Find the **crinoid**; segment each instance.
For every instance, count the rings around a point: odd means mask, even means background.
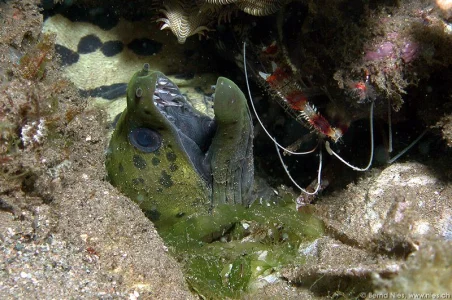
[[[256,16],[265,16],[276,12],[284,4],[291,0],[260,0],[256,1],[252,0],[199,0],[195,1],[187,0],[170,0],[158,1],[154,0],[153,4],[159,7],[164,7],[157,10],[165,16],[155,20],[163,23],[161,29],[170,29],[177,38],[179,43],[184,43],[188,37],[197,34],[202,35],[207,31],[212,30],[208,28],[216,18],[219,22],[229,20],[233,11],[241,10],[248,14]]]
[[[252,15],[259,16],[263,16],[272,14],[279,10],[282,5],[288,2],[283,0],[262,0],[258,1],[250,0],[246,0],[242,1],[237,1],[236,5],[240,9],[245,12]]]
[[[284,4],[288,2],[287,0],[200,0],[202,2],[219,5],[233,4],[243,11],[249,14],[256,16],[263,16],[268,15],[274,13]]]
[[[195,3],[197,2],[190,1],[170,0],[163,2],[163,8],[158,11],[166,17],[156,19],[159,22],[163,22],[161,29],[170,29],[177,38],[179,43],[183,44],[188,37],[197,34],[202,35],[210,29],[206,26],[213,20],[213,15],[215,15],[218,8],[216,5],[206,3],[200,6]]]

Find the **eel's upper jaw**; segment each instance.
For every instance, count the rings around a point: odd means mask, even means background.
[[[175,148],[179,147],[181,151],[185,153],[199,174],[209,183],[210,175],[210,166],[209,162],[205,160],[206,156],[205,152],[210,146],[213,136],[216,131],[215,122],[209,117],[201,114],[192,107],[176,85],[168,78],[164,74],[157,71],[150,71],[149,65],[145,65],[142,70],[136,73],[129,84],[127,101],[130,125],[133,131],[144,130],[139,133],[147,133],[152,130],[160,135],[167,145],[171,140]],[[148,136],[152,136],[149,132]]]
[[[153,96],[154,103],[161,112],[163,108],[167,106],[177,106],[179,107],[184,105],[181,101],[183,97],[179,89],[175,84],[162,74],[159,74],[157,78]]]
[[[161,115],[162,113],[166,119],[167,117],[164,112],[166,107],[174,106],[179,107],[184,105],[184,99],[178,87],[162,73],[155,71],[151,71],[149,64],[145,64],[142,70],[137,72],[129,84],[130,92],[128,90],[128,99],[134,99],[134,101],[128,102],[128,106],[136,108],[140,105],[143,111],[148,114],[152,114],[153,108],[150,107],[153,105]],[[152,103],[147,103],[141,101],[150,98],[152,95]]]

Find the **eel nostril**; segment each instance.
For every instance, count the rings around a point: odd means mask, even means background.
[[[143,91],[139,86],[136,90],[135,94],[137,98],[141,98],[143,94]]]

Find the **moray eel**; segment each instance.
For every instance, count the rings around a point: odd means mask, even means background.
[[[251,204],[250,193],[252,188],[254,171],[252,151],[253,129],[249,111],[244,94],[230,79],[219,77],[216,86],[214,104],[215,120],[193,109],[176,85],[160,72],[150,70],[149,64],[145,64],[143,68],[132,77],[127,88],[127,107],[121,115],[111,139],[107,152],[106,166],[110,182],[139,205],[153,221],[173,220],[196,214],[208,214],[219,204],[241,204],[247,206]]]

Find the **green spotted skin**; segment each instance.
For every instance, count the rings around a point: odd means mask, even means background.
[[[253,131],[250,114],[247,104],[245,96],[235,83],[225,77],[220,77],[217,82],[216,88],[214,109],[216,122],[218,127],[211,146],[212,151],[209,152],[213,178],[212,198],[214,204],[240,204],[249,205],[251,200],[249,195],[252,187],[254,174],[253,155]]]
[[[225,78],[218,79],[214,104],[215,119],[217,128],[209,148],[203,153],[195,152],[197,160],[208,166],[207,176],[201,174],[193,162],[193,153],[188,153],[186,144],[182,143],[178,130],[159,110],[153,100],[158,79],[166,78],[162,73],[151,71],[145,66],[142,70],[136,73],[129,83],[127,91],[127,107],[121,116],[113,133],[107,153],[106,166],[110,182],[139,205],[142,210],[154,221],[175,222],[182,218],[196,214],[208,214],[220,203],[237,203],[247,206],[251,203],[250,192],[253,184],[252,125],[245,97],[238,87],[231,81]],[[161,146],[156,150],[148,153],[137,148],[130,142],[129,135],[135,128],[148,128],[158,133],[161,139]]]

